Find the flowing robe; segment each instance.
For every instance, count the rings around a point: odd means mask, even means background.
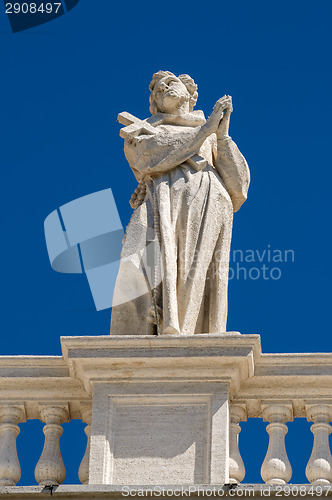
[[[199,151],[191,151],[187,144],[200,134],[201,124],[206,121],[197,122],[197,111],[179,124],[162,124],[157,126],[155,135],[141,135],[136,138],[125,141],[125,155],[139,182],[148,171],[154,175],[146,183],[146,194],[140,206],[135,209],[127,229],[122,249],[120,266],[114,293],[111,326],[111,335],[151,335],[156,333],[155,326],[148,321],[153,303],[152,295],[151,270],[142,256],[150,241],[155,241],[157,231],[160,248],[162,280],[159,289],[158,305],[161,311],[160,333],[190,335],[198,333],[221,333],[226,332],[228,271],[233,215],[245,201],[250,179],[247,163],[234,142],[229,138],[219,141],[214,133],[201,144]],[[186,158],[196,153],[207,160],[203,169]]]

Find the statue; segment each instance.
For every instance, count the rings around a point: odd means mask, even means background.
[[[119,134],[125,139],[124,150],[126,158],[139,184],[131,200],[131,206],[135,208],[124,238],[119,271],[114,292],[111,327],[111,335],[135,335],[221,333],[226,332],[229,257],[233,216],[246,199],[250,180],[250,173],[245,159],[228,134],[230,118],[232,111],[232,98],[226,95],[217,101],[209,118],[205,120],[203,112],[193,110],[198,97],[197,86],[191,77],[184,75],[177,77],[169,71],[160,71],[154,75],[150,85],[150,106],[151,118],[140,120],[125,112],[120,114],[117,120],[125,126]],[[151,242],[158,243],[161,258],[154,260],[151,280],[148,275],[146,261],[141,257]]]

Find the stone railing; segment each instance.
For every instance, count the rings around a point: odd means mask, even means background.
[[[245,475],[245,470],[238,446],[238,440],[240,429],[239,421],[244,421],[248,418],[261,418],[268,423],[266,430],[269,436],[269,444],[265,459],[261,467],[261,477],[266,484],[285,484],[292,480],[292,468],[288,458],[285,443],[285,436],[288,432],[287,423],[292,421],[296,418],[305,418],[312,423],[313,443],[312,452],[305,471],[308,482],[315,485],[332,484],[332,460],[329,443],[329,435],[332,431],[330,424],[332,420],[332,354],[261,354],[256,360],[254,376],[244,381],[237,393],[233,395],[230,408],[230,478],[236,482],[242,482]]]
[[[21,475],[21,468],[16,449],[16,439],[20,431],[18,424],[26,422],[27,419],[39,419],[45,424],[43,430],[45,437],[43,450],[35,469],[35,479],[41,485],[60,484],[64,481],[66,473],[60,450],[59,439],[63,432],[62,424],[73,419],[81,419],[87,423],[85,430],[88,437],[91,423],[91,397],[83,390],[80,382],[70,377],[69,370],[62,357],[9,356],[0,358],[0,486],[15,486],[20,479]],[[86,483],[88,479],[88,448],[79,469],[79,476],[82,483]]]
[[[0,358],[0,486],[15,486],[20,479],[21,471],[16,449],[16,439],[20,430],[18,424],[30,419],[39,419],[45,424],[43,430],[45,436],[44,447],[35,469],[35,478],[40,486],[61,484],[65,477],[65,468],[61,455],[59,440],[63,430],[61,424],[72,419],[80,419],[86,423],[87,447],[79,469],[79,477],[82,484],[127,484],[118,481],[91,479],[91,477],[112,477],[91,475],[92,468],[101,467],[98,461],[98,447],[105,437],[98,416],[103,399],[93,396],[107,380],[108,394],[112,385],[120,384],[121,389],[114,399],[129,408],[136,389],[153,381],[167,385],[167,399],[170,392],[169,387],[176,380],[195,382],[195,377],[206,384],[222,380],[229,389],[225,402],[229,418],[222,420],[230,439],[225,441],[225,483],[241,483],[245,476],[245,465],[241,457],[239,443],[240,423],[250,418],[260,418],[268,423],[266,430],[269,436],[269,443],[265,459],[261,465],[261,477],[268,485],[284,485],[292,479],[292,468],[287,456],[285,441],[287,423],[298,417],[304,417],[312,423],[313,443],[312,453],[306,468],[307,481],[314,485],[328,485],[332,483],[332,460],[329,444],[332,416],[332,354],[261,354],[259,336],[252,335],[234,336],[222,336],[186,338],[128,339],[107,337],[73,338],[62,338],[63,357],[8,356]],[[199,398],[199,406],[212,407],[206,395],[210,390],[205,389],[197,393],[186,390],[185,396],[190,406]],[[160,398],[152,400],[151,389],[143,389],[147,391],[143,404],[160,405]],[[91,424],[93,441],[94,456],[90,458],[90,444]],[[212,441],[220,437],[211,427]],[[217,484],[212,467],[211,478],[210,484]],[[131,386],[128,393],[122,388]]]

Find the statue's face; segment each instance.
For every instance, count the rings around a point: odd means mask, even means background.
[[[159,81],[154,90],[155,92],[155,96],[158,107],[162,112],[172,114],[177,111],[187,103],[188,104],[190,95],[185,85],[181,81],[180,79],[173,75],[171,75],[163,78]]]

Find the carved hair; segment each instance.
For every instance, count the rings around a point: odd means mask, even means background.
[[[150,110],[151,114],[155,114],[160,111],[156,102],[156,93],[155,88],[157,83],[163,78],[167,76],[175,76],[172,72],[166,71],[159,71],[154,74],[151,82],[149,88],[151,92],[149,102],[150,100]],[[198,97],[197,86],[194,81],[188,74],[183,74],[178,76],[179,80],[184,84],[188,91],[189,95],[189,108],[190,112],[193,111],[195,105]]]

